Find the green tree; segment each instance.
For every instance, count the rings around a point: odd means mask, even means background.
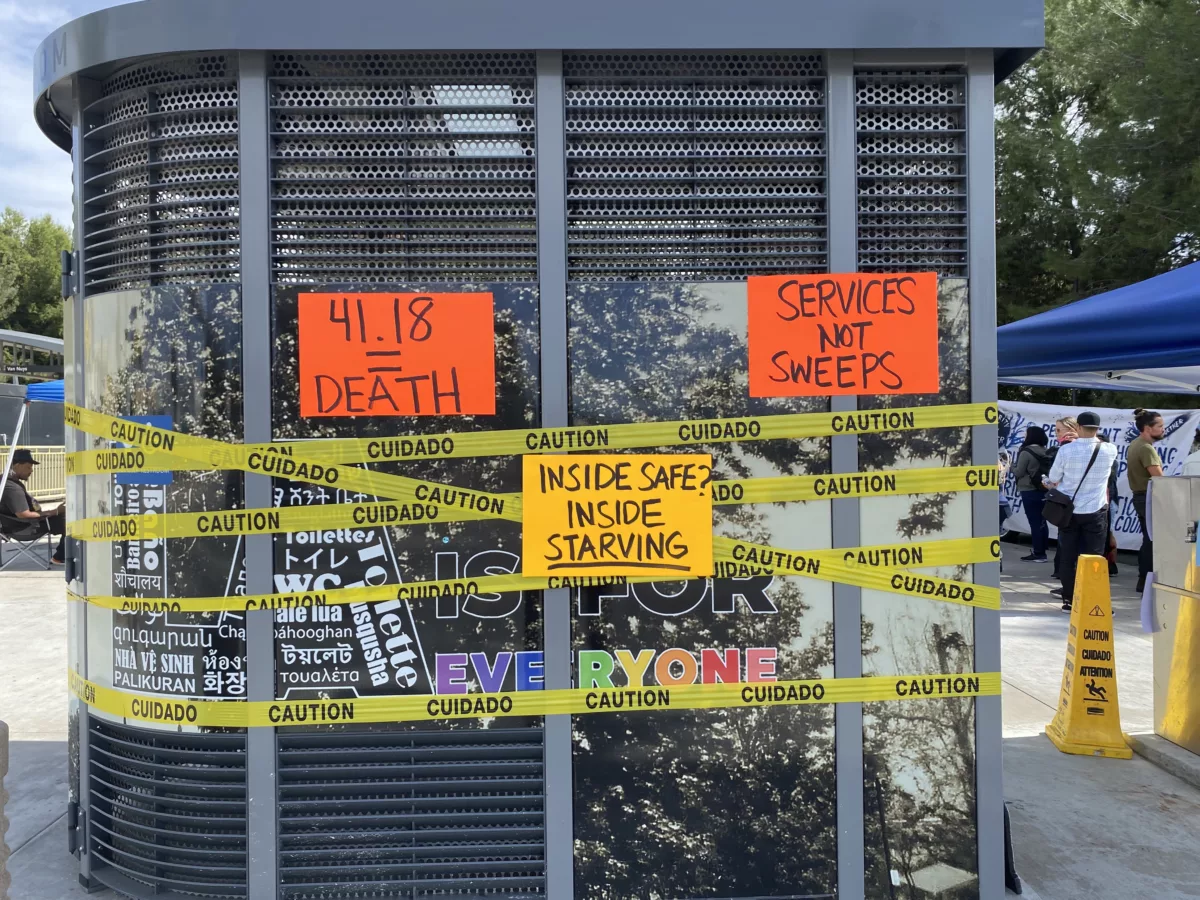
[[[1193,99],[1200,86],[1200,68],[1195,64],[1200,48],[1200,5],[1194,0],[1108,0],[1101,4],[1079,0],[1054,0],[1047,6],[1054,19],[1055,52],[1071,63],[1061,67],[1060,78],[1085,126],[1076,139],[1087,174],[1077,179],[1078,200],[1088,234],[1075,263],[1078,272],[1094,284],[1118,285],[1133,282],[1200,259],[1200,114]]]
[[[1053,48],[1045,50],[996,89],[996,168],[998,317],[1001,325],[1078,298],[1073,281],[1064,272],[1079,254],[1084,235],[1076,209],[1075,186],[1080,168],[1079,149],[1072,135],[1080,125],[1071,94],[1062,83],[1060,57]],[[1054,39],[1053,21],[1047,23],[1048,43]]]
[[[1046,48],[997,89],[997,245],[998,315],[1001,324],[1137,281],[1200,259],[1200,112],[1191,100],[1200,84],[1200,2],[1192,0],[1046,0]],[[1170,396],[1079,390],[1078,403],[1118,406],[1172,406]],[[1003,387],[1002,397],[1046,402],[1067,402],[1067,390]]]
[[[71,236],[67,230],[53,221],[49,215],[35,219],[28,219],[16,210],[7,207],[0,219],[0,327],[48,336],[62,337],[62,312],[60,252],[71,248]]]

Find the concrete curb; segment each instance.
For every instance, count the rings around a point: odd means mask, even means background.
[[[1156,766],[1197,788],[1200,788],[1200,757],[1181,747],[1155,734],[1140,734],[1136,735],[1124,734],[1126,742],[1136,754]]]

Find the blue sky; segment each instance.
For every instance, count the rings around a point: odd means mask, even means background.
[[[68,155],[43,136],[33,120],[32,77],[34,51],[43,38],[65,22],[95,10],[120,4],[119,0],[0,0],[0,113],[0,209],[9,205],[28,215],[38,216],[48,213],[61,223],[69,226],[71,213],[71,167]]]

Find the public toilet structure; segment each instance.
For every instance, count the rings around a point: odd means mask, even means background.
[[[968,405],[995,401],[993,87],[1043,43],[1041,2],[780,2],[478,2],[150,0],[88,14],[48,36],[35,57],[35,113],[43,132],[74,159],[75,241],[65,332],[68,450],[132,452],[78,456],[68,486],[70,520],[83,523],[70,552],[71,840],[82,880],[131,897],[370,898],[1002,898],[1004,889],[999,610],[863,585],[870,571],[940,577],[995,597],[996,479],[947,475],[905,492],[905,472],[996,466],[995,416]],[[736,503],[741,487],[714,485],[713,534],[809,555],[805,577],[746,567],[707,578],[491,590],[470,582],[523,571],[521,520],[463,514],[461,490],[521,493],[523,452],[620,450],[600,425],[674,423],[639,453],[710,453],[716,480],[806,484],[807,498]],[[793,355],[784,378],[832,388],[751,396],[751,277],[936,272],[919,306],[930,324],[920,348],[937,391],[896,393],[856,357],[844,371]],[[668,708],[669,687],[920,675],[867,702]],[[340,448],[367,472],[452,486],[402,509],[355,478],[288,480],[307,449]],[[242,468],[132,455],[188,438],[286,446]],[[605,709],[502,716],[485,699],[576,687],[601,689]],[[823,432],[761,440],[720,420],[837,413]],[[310,598],[275,608],[175,611],[176,600],[270,595]],[[527,449],[455,456],[470,434],[531,429]],[[429,720],[360,721],[355,709],[411,697]],[[252,727],[204,725],[205,709],[269,709]],[[912,354],[900,332],[874,319],[875,356]],[[158,537],[146,515],[192,514],[187,526]],[[469,586],[431,596],[408,584],[434,578]],[[947,406],[977,409],[923,428],[918,418]],[[78,409],[130,420],[127,428],[96,428]],[[369,589],[371,599],[340,604],[336,591]],[[818,578],[815,560],[844,574]]]

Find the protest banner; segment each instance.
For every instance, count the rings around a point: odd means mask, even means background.
[[[999,449],[1009,454],[1011,464],[1001,489],[1013,512],[1006,522],[1006,529],[1029,535],[1029,525],[1015,481],[1015,465],[1027,428],[1032,424],[1045,431],[1051,448],[1057,446],[1054,424],[1058,418],[1078,415],[1084,407],[1005,402],[1000,402]],[[1128,445],[1138,436],[1132,410],[1103,408],[1092,408],[1101,418],[1100,432],[1114,442],[1117,448],[1118,498],[1112,527],[1120,549],[1137,551],[1141,542],[1141,532],[1126,475],[1126,456]],[[1193,443],[1200,420],[1200,410],[1160,410],[1164,423],[1164,438],[1155,445],[1163,461],[1164,476],[1178,475]],[[1057,537],[1057,528],[1049,525],[1050,537]]]

